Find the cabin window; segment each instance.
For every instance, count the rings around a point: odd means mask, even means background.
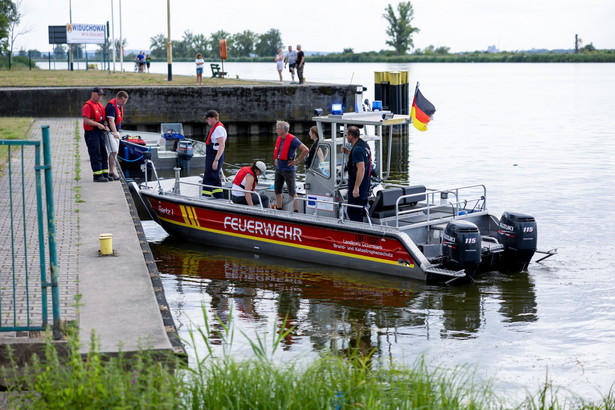
[[[316,150],[315,156],[312,162],[310,169],[316,173],[321,175],[325,177],[325,178],[329,178],[331,174],[330,168],[331,160],[331,154],[329,145],[325,144],[319,144]]]

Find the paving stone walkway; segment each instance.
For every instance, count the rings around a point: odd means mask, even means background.
[[[31,145],[11,151],[10,173],[8,163],[0,177],[0,232],[0,320],[3,327],[23,326],[29,321],[34,325],[42,325],[41,275],[39,252],[39,239],[35,168],[35,148]],[[61,320],[66,321],[77,320],[75,297],[79,292],[78,265],[79,219],[77,197],[79,191],[76,179],[77,154],[79,150],[79,141],[74,135],[79,122],[75,119],[42,118],[34,121],[29,131],[28,140],[42,140],[42,125],[49,125],[52,157],[53,192],[59,280]],[[46,209],[44,195],[44,181],[42,176],[42,194],[45,249],[48,249]],[[47,296],[50,324],[52,320],[51,289],[48,288]],[[15,336],[27,336],[27,332],[2,332],[0,337]],[[49,255],[45,251],[46,267],[49,273]],[[16,291],[13,299],[13,283]],[[41,165],[43,160],[41,148]]]

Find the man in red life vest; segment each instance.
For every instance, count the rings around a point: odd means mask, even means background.
[[[288,189],[289,195],[293,198],[297,198],[295,186],[296,165],[302,161],[309,154],[309,149],[296,137],[289,133],[289,124],[283,120],[276,123],[276,132],[278,136],[274,152],[275,172],[275,179],[274,188],[276,196],[276,203],[277,209],[281,210],[283,206],[283,198],[282,191],[285,182]],[[294,210],[298,213],[298,201],[295,201]],[[299,157],[295,159],[297,148],[301,151]]]
[[[219,113],[213,110],[209,110],[205,115],[205,119],[210,128],[206,142],[206,148],[205,169],[203,181],[204,186],[202,190],[202,195],[220,199],[224,197],[221,183],[220,174],[224,161],[225,153],[225,142],[227,138],[227,133],[224,126],[219,120]]]
[[[116,180],[121,179],[115,170],[115,166],[119,167],[117,160],[120,138],[119,132],[124,115],[124,110],[123,108],[128,99],[128,95],[126,91],[119,91],[114,99],[110,100],[105,108],[105,113],[108,126],[111,132],[107,133],[106,144],[106,148],[108,153],[109,175],[111,179]]]
[[[100,102],[101,97],[105,92],[99,87],[95,87],[91,93],[91,99],[86,102],[82,108],[83,126],[85,131],[84,135],[90,159],[94,182],[109,182],[107,154],[105,143],[106,137],[104,132],[109,130],[105,125],[105,112],[104,108]]]

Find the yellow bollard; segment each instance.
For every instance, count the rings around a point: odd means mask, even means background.
[[[105,256],[106,255],[112,255],[113,253],[112,240],[112,234],[100,234],[99,238],[100,244],[100,249],[101,255]]]

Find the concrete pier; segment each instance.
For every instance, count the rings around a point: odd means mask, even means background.
[[[30,130],[28,139],[41,139],[41,125],[50,125],[54,200],[61,313],[61,321],[77,323],[83,352],[88,351],[92,331],[100,341],[99,350],[104,353],[130,352],[145,348],[183,353],[164,295],[158,272],[127,189],[121,181],[94,184],[80,118],[44,118],[35,120]],[[10,196],[2,194],[0,199],[0,278],[3,287],[7,283],[12,264],[11,226],[8,202]],[[6,360],[6,346],[10,344],[21,359],[26,359],[29,353],[40,351],[44,343],[40,332],[0,332],[0,360]],[[26,249],[30,271],[38,268],[38,247],[36,225],[29,222]],[[34,178],[25,185],[26,219],[36,218],[34,191]],[[16,300],[19,313],[31,309],[33,321],[40,317],[41,308],[40,299],[32,299],[27,307],[24,298]],[[99,234],[112,233],[114,256],[99,256]],[[24,249],[18,248],[15,255],[17,270],[25,275]],[[9,176],[6,170],[0,176],[0,189],[5,193],[9,193]],[[23,214],[16,211],[13,215],[14,226],[18,228],[23,224]],[[33,174],[34,161],[31,154],[24,158],[27,171]],[[13,167],[13,171],[22,169],[18,163]],[[21,161],[20,156],[15,155],[13,162]],[[77,165],[81,171],[77,181]],[[49,308],[49,324],[53,320]],[[74,137],[77,129],[80,138]]]

